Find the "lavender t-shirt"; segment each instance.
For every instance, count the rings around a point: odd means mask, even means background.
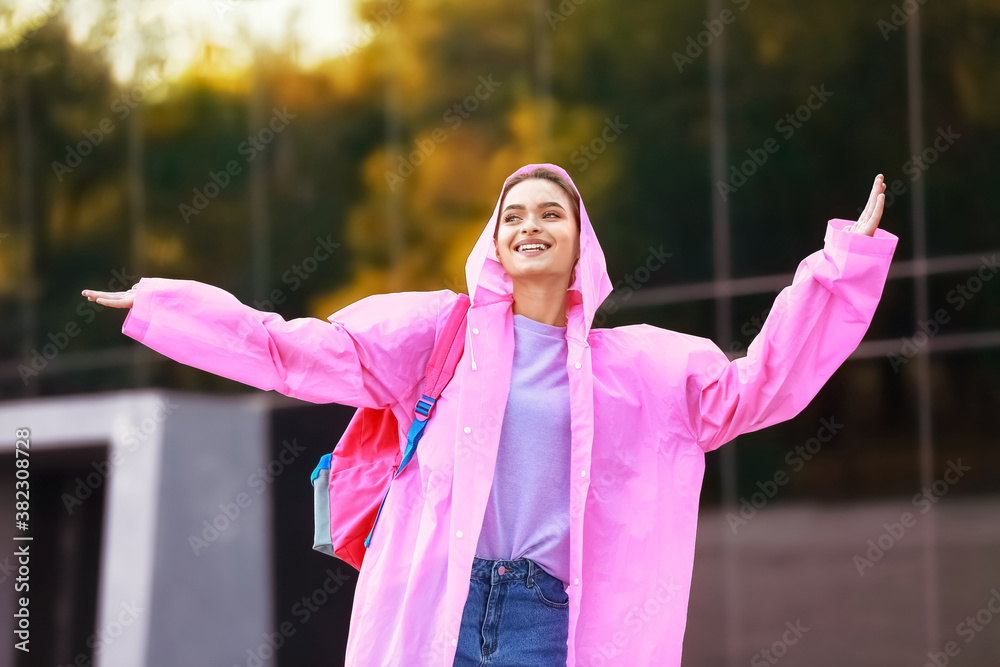
[[[478,558],[511,560],[522,558],[532,559],[547,572],[565,582],[569,581],[569,507],[571,434],[568,374],[566,364],[568,348],[565,336],[566,328],[541,323],[514,313],[515,345],[510,389],[503,420],[493,482],[476,551]]]

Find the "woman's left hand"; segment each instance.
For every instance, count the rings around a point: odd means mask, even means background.
[[[884,195],[885,185],[883,181],[883,177],[880,173],[876,178],[866,206],[859,219],[847,231],[863,234],[872,237],[879,224],[883,210],[885,197]]]

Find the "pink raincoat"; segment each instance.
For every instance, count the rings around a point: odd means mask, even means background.
[[[745,357],[732,361],[709,339],[646,325],[591,329],[596,311],[613,289],[595,232],[581,202],[581,256],[571,289],[567,328],[572,435],[571,484],[566,491],[570,525],[570,553],[568,665],[680,666],[692,570],[705,454],[738,436],[796,417],[863,339],[881,295],[898,237],[879,228],[872,237],[846,231],[851,221],[834,219],[827,225],[824,248],[806,257],[778,298]],[[352,667],[451,667],[470,581],[471,566],[488,497],[510,381],[514,341],[511,280],[497,261],[492,239],[499,201],[466,263],[471,300],[465,350],[455,376],[438,401],[413,462],[394,482],[358,579],[345,662]],[[402,449],[436,331],[458,295],[450,290],[380,294],[367,297],[327,317],[284,320],[279,314],[256,311],[221,289],[193,281],[142,278],[122,333],[180,362],[256,387],[312,402],[391,408],[399,419]]]

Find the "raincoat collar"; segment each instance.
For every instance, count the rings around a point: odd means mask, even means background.
[[[607,272],[605,257],[597,238],[581,196],[580,203],[580,259],[576,266],[575,280],[569,288],[567,336],[586,341],[597,309],[612,291],[613,287]],[[466,262],[466,276],[472,308],[499,300],[513,300],[513,281],[499,262],[493,243],[493,236],[501,203],[502,187],[494,209]],[[540,168],[547,168],[556,172],[566,179],[579,194],[575,184],[567,172],[559,166],[548,163],[524,165],[506,178],[504,188],[514,176]]]

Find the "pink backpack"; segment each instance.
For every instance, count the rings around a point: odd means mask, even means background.
[[[323,456],[311,476],[314,493],[314,538],[313,549],[341,559],[359,571],[393,479],[399,475],[413,456],[436,400],[453,376],[464,349],[464,335],[470,298],[462,293],[437,339],[425,372],[422,396],[414,407],[414,419],[409,430],[405,452],[400,452],[398,437],[398,421],[390,409],[359,408],[332,453]]]

